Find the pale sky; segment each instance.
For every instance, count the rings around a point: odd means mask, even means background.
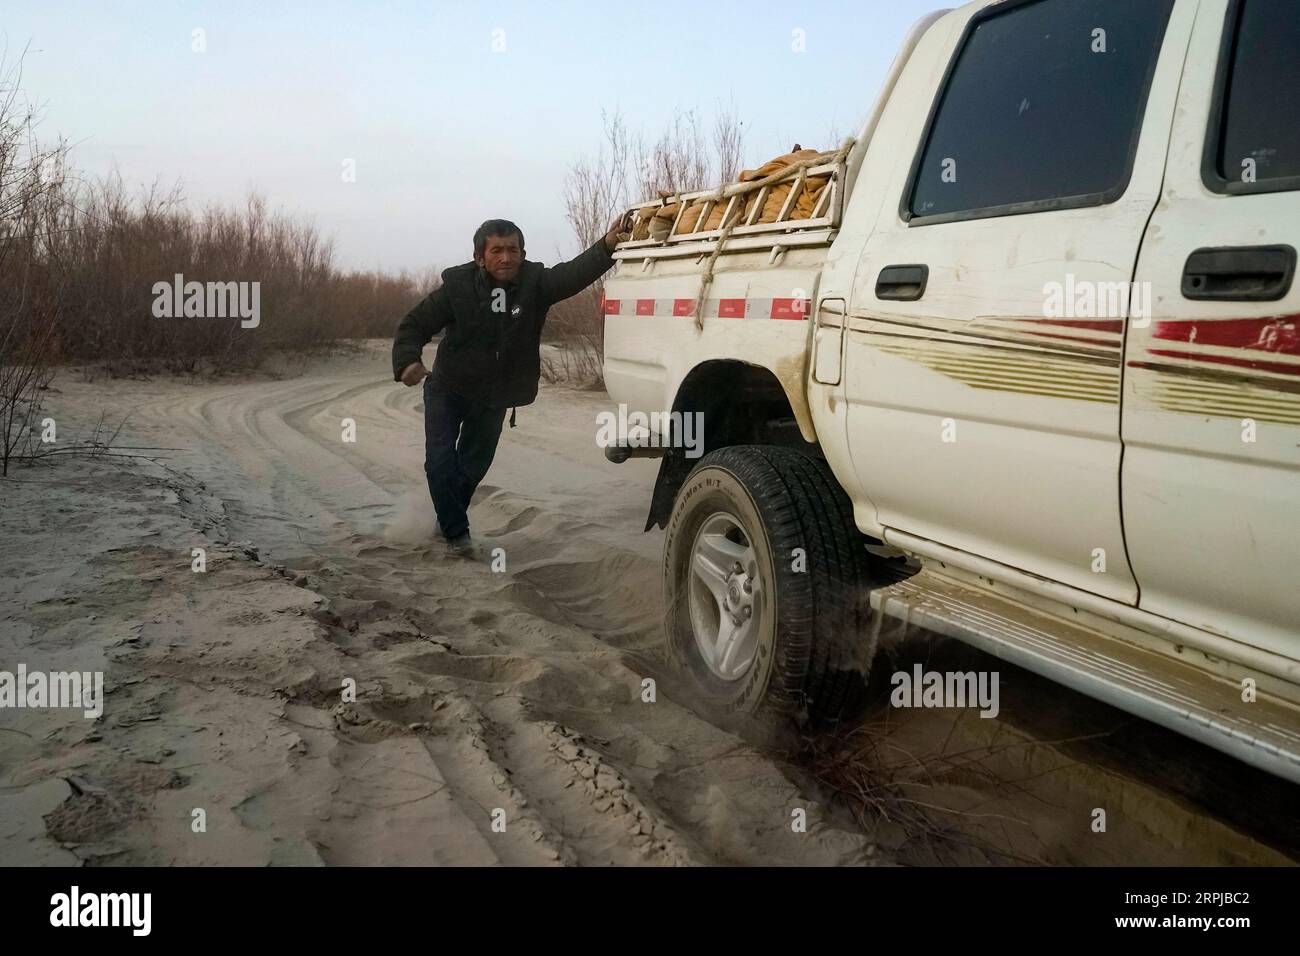
[[[718,103],[733,102],[746,128],[742,166],[756,166],[794,144],[828,149],[829,132],[856,133],[900,43],[913,21],[943,5],[932,0],[586,2],[582,0],[496,3],[191,0],[140,2],[101,0],[0,0],[0,42],[9,64],[27,47],[22,87],[42,108],[41,137],[64,136],[74,144],[73,164],[91,178],[117,167],[128,187],[179,180],[191,205],[238,202],[255,186],[273,207],[309,215],[334,242],[343,267],[422,270],[467,261],[474,228],[487,217],[511,218],[524,229],[530,258],[550,263],[579,250],[564,216],[562,189],[569,167],[601,145],[601,111],[621,110],[629,127],[653,140],[678,111],[698,110],[707,135]],[[356,182],[343,182],[343,160],[355,159]],[[203,29],[206,52],[194,51],[194,30]]]

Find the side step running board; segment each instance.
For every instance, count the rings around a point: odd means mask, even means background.
[[[1020,605],[994,593],[927,569],[910,578],[875,590],[870,598],[873,608],[889,617],[969,643],[995,656],[1116,707],[1176,731],[1280,777],[1300,784],[1300,710],[1260,690],[1256,702],[1242,702],[1240,686],[1176,659]]]

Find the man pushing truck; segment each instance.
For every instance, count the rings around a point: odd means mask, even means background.
[[[406,314],[398,326],[392,351],[394,379],[411,388],[423,381],[426,448],[425,470],[441,533],[455,553],[472,554],[467,511],[474,492],[491,465],[508,408],[514,428],[514,408],[535,401],[540,375],[540,336],[550,307],[591,285],[613,265],[612,251],[625,238],[626,217],[619,218],[599,240],[574,259],[549,268],[526,259],[522,230],[508,219],[489,219],[473,235],[474,260],[442,271],[442,284]],[[439,332],[444,333],[431,371],[422,364],[422,348]]]

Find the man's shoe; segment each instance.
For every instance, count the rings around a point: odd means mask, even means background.
[[[447,539],[447,545],[449,552],[464,557],[472,557],[475,553],[475,544],[468,531],[452,539]]]

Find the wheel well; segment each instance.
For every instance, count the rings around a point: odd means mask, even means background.
[[[766,368],[730,360],[704,362],[691,371],[682,382],[674,399],[673,413],[702,414],[699,455],[688,458],[686,449],[671,441],[661,463],[645,528],[666,527],[677,491],[699,458],[719,448],[743,444],[761,444],[795,448],[815,458],[824,458],[818,443],[807,442],[800,431],[790,401],[776,376]]]

